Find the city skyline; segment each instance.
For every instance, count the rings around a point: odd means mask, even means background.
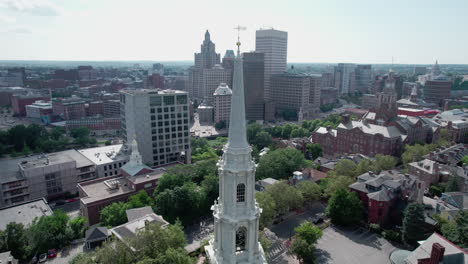
[[[257,1],[253,2],[239,1],[234,5],[220,4],[214,1],[189,2],[181,1],[162,2],[141,0],[129,5],[122,1],[96,1],[82,0],[72,1],[40,0],[1,0],[0,5],[0,40],[4,50],[8,51],[1,56],[0,60],[129,61],[139,60],[160,61],[191,61],[194,53],[198,51],[205,30],[209,30],[219,53],[224,54],[226,49],[234,49],[237,36],[234,28],[237,23],[247,27],[247,31],[241,32],[242,52],[255,50],[255,30],[270,27],[288,32],[288,62],[317,62],[334,63],[343,62],[366,63],[391,63],[393,56],[395,64],[432,64],[437,58],[441,64],[468,64],[468,53],[463,52],[463,44],[468,41],[468,36],[464,35],[461,21],[468,8],[468,4],[461,0],[455,0],[445,3],[434,1],[395,1],[392,6],[374,1],[362,1],[358,4],[341,1],[295,1],[295,4]],[[205,12],[209,15],[198,15]]]

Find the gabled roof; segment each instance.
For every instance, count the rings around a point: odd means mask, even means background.
[[[139,218],[143,217],[150,214],[154,213],[153,209],[149,206],[144,206],[146,207],[136,208],[126,210],[126,213],[128,221],[132,221]]]
[[[367,194],[368,198],[372,200],[379,201],[388,201],[392,200],[393,197],[392,196],[387,189],[382,189],[382,190],[375,192]]]
[[[445,248],[442,264],[464,264],[468,263],[468,253],[463,250],[448,240],[444,237],[437,233],[434,233],[427,239],[416,249],[405,259],[405,263],[412,264],[417,264],[419,259],[425,259],[431,257],[432,247],[434,243],[438,243]]]
[[[110,232],[109,231],[106,227],[102,227],[98,226],[99,227],[94,227],[90,229],[87,230],[86,233],[85,237],[86,241],[104,240],[105,239],[109,236],[110,236]]]
[[[353,121],[346,123],[347,124],[341,123],[339,124],[338,128],[349,130],[357,128],[361,130],[363,133],[368,134],[374,135],[379,134],[387,138],[392,138],[401,137],[402,135],[398,129],[394,126],[383,126],[366,123],[364,123],[361,121]]]
[[[121,170],[125,171],[128,175],[133,176],[139,175],[138,174],[138,173],[145,169],[152,170],[149,166],[142,164],[134,164],[128,163],[121,167]]]

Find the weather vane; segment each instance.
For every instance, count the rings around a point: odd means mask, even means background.
[[[240,44],[241,46],[240,37],[240,32],[241,30],[245,30],[248,28],[239,25],[233,29],[236,29],[238,32],[238,40],[236,44],[238,48],[237,53],[239,56],[240,54]]]

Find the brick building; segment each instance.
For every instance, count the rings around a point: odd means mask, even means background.
[[[425,82],[424,93],[424,97],[426,101],[430,103],[434,103],[440,106],[445,99],[449,99],[451,90],[452,90],[453,82],[446,77],[442,76],[438,76],[432,80],[429,80]]]
[[[468,143],[468,113],[458,109],[451,110],[445,111],[434,116],[432,119],[435,123],[439,124],[442,128],[446,128],[448,131],[452,141],[459,143]]]
[[[109,134],[116,134],[120,133],[122,127],[122,122],[120,117],[88,117],[86,118],[70,120],[66,120],[65,127],[67,131],[71,131],[72,129],[82,127],[86,127],[90,129],[92,134],[98,135]]]
[[[94,102],[90,102],[87,104],[86,111],[87,116],[90,116],[103,115],[103,102],[101,101],[92,101]]]
[[[338,88],[332,87],[323,87],[319,90],[321,91],[320,98],[320,104],[321,106],[329,104],[335,104],[338,100]]]
[[[74,97],[70,98],[57,98],[53,100],[52,99],[53,114],[65,120],[69,120],[80,119],[86,117],[86,101],[80,98]]]
[[[324,155],[329,156],[339,156],[345,154],[363,154],[369,156],[375,156],[376,154],[393,155],[397,155],[402,152],[403,142],[406,138],[395,126],[387,126],[375,125],[370,123],[364,119],[360,121],[353,121],[349,120],[349,116],[344,116],[342,123],[335,129],[328,127],[318,127],[312,134],[312,143],[319,143],[322,147]]]
[[[39,94],[29,94],[25,95],[13,95],[11,99],[12,108],[14,116],[25,116],[26,114],[26,106],[29,105],[33,104],[34,102],[43,100],[44,101],[50,101],[50,97],[48,96],[43,95]]]
[[[365,173],[357,177],[357,181],[349,186],[350,190],[357,193],[367,212],[368,222],[383,225],[389,224],[402,216],[402,211],[398,211],[397,204],[401,202],[405,204],[412,202],[422,203],[423,196],[425,188],[425,184],[416,177],[408,174],[403,175],[394,171],[385,171],[378,174],[371,172]]]
[[[139,154],[136,141],[132,141],[132,153],[129,162],[122,167],[119,175],[85,182],[78,184],[80,199],[80,208],[82,216],[86,218],[89,225],[93,225],[99,222],[100,216],[100,211],[105,207],[115,202],[126,202],[130,196],[135,194],[141,190],[145,190],[150,195],[152,195],[159,179],[160,179],[165,172],[168,166],[155,169],[152,169],[142,163],[141,155]]]
[[[119,99],[115,99],[113,100],[107,100],[103,101],[103,116],[108,117],[113,117],[120,116],[120,101]]]

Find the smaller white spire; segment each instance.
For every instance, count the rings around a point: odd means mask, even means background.
[[[138,144],[135,138],[132,140],[131,147],[132,150],[129,162],[132,165],[142,165],[142,157],[140,153],[139,152],[138,148]]]

